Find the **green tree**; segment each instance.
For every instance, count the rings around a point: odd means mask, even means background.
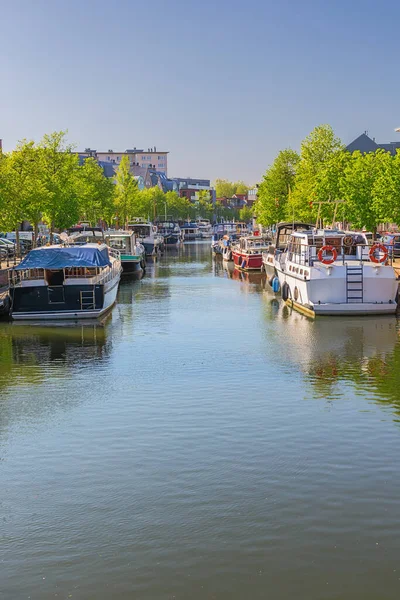
[[[247,194],[249,189],[249,187],[242,181],[238,181],[234,183],[235,190],[234,194]]]
[[[336,137],[330,125],[321,125],[314,128],[310,135],[305,138],[301,145],[300,160],[297,166],[296,177],[296,184],[292,194],[290,196],[288,209],[290,214],[294,215],[297,219],[315,219],[317,212],[317,207],[313,202],[317,200],[325,200],[328,198],[318,198],[316,189],[317,177],[324,163],[331,158],[334,153],[343,150],[344,147],[340,139]]]
[[[266,226],[274,224],[284,220],[288,217],[288,201],[289,195],[295,186],[296,171],[299,161],[299,157],[298,153],[290,149],[286,149],[279,152],[271,167],[267,170],[259,187],[258,192],[258,196],[254,210],[260,223]]]
[[[314,192],[317,200],[314,210],[315,217],[315,210],[319,210],[318,200],[325,202],[331,201],[331,204],[320,204],[320,218],[327,223],[331,223],[335,214],[335,200],[344,200],[344,183],[345,171],[348,167],[351,161],[351,154],[346,150],[342,150],[333,153],[329,158],[320,165],[320,168],[316,175]],[[336,216],[336,221],[346,220],[347,216],[347,211],[346,202],[337,205]]]
[[[379,150],[375,154],[375,177],[373,187],[373,197],[372,201],[377,223],[393,223],[400,224],[400,154],[398,150],[394,158],[390,153]]]
[[[139,192],[137,182],[130,172],[130,164],[128,155],[123,155],[115,175],[114,198],[114,204],[118,221],[120,226],[126,227],[130,218],[133,216],[142,216],[137,214],[137,208],[139,196]]]
[[[24,140],[19,143],[14,151],[7,155],[2,155],[0,161],[0,205],[2,226],[6,229],[16,231],[18,251],[19,251],[19,236],[18,231],[23,220],[29,220],[34,226],[36,240],[38,224],[41,219],[43,209],[49,198],[49,193],[44,183],[41,156],[39,149],[35,147],[34,142]]]
[[[246,206],[244,206],[239,212],[239,216],[240,220],[245,222],[248,223],[252,220],[253,216],[253,211],[250,207]]]
[[[216,190],[216,194],[217,198],[227,197],[228,198],[233,196],[236,190],[235,184],[227,180],[223,179],[218,179],[214,182],[214,186]]]
[[[79,156],[73,152],[73,147],[66,143],[66,132],[60,131],[45,135],[39,145],[40,159],[40,179],[46,194],[47,199],[43,207],[43,217],[49,226],[51,234],[55,228],[64,229],[76,223],[79,219],[79,206],[77,190],[77,180],[79,169]]]
[[[249,188],[243,181],[231,182],[227,180],[223,179],[218,179],[214,182],[214,186],[216,190],[216,195],[219,199],[221,197],[225,197],[229,198],[232,197],[236,194],[247,194]]]
[[[366,227],[368,229],[374,231],[383,213],[380,209],[382,205],[381,199],[384,188],[378,189],[383,184],[386,168],[386,178],[390,172],[392,158],[390,154],[380,149],[374,153],[369,153],[364,155],[357,151],[352,154],[347,166],[344,171],[344,175],[342,182],[343,195],[346,201],[345,213],[347,221],[351,222],[353,227],[358,228]]]
[[[114,210],[113,196],[114,192],[114,185],[111,179],[106,178],[102,168],[95,159],[90,157],[85,160],[78,173],[77,180],[77,192],[79,200],[79,210],[81,220],[87,221],[94,227],[101,219],[109,223],[112,217]]]
[[[178,193],[174,191],[170,191],[165,194],[166,212],[168,218],[177,219],[185,219],[189,216],[192,209],[192,205],[190,201],[185,197],[180,197]]]

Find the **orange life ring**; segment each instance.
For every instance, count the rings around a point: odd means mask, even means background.
[[[379,243],[375,243],[371,248],[369,252],[369,259],[374,263],[380,264],[385,263],[388,257],[388,250],[383,244]],[[377,258],[374,254],[378,251],[383,252],[383,256],[381,258]]]
[[[329,245],[324,245],[319,251],[317,256],[319,261],[324,264],[329,265],[335,262],[337,258],[337,252],[335,248],[333,246]],[[324,256],[327,252],[331,254],[331,258],[329,259]]]

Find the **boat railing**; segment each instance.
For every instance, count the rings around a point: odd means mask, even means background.
[[[293,243],[289,242],[287,248],[283,251],[276,249],[275,255],[281,263],[286,254],[291,262],[304,266],[313,266],[315,262],[320,262],[318,255],[319,251],[325,246],[330,246],[334,248],[337,254],[335,262],[344,265],[349,261],[362,263],[370,260],[370,252],[374,243],[360,243],[352,244],[347,246],[342,243],[334,245],[328,242],[324,243],[313,244],[313,245]],[[388,253],[386,264],[392,265],[393,257]]]

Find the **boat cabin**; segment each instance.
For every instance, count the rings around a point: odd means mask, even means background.
[[[249,236],[241,237],[238,244],[238,250],[245,253],[256,254],[264,252],[269,246],[271,242],[270,236],[266,235],[251,235]]]
[[[148,222],[133,222],[128,224],[128,230],[132,231],[140,238],[145,238],[154,236],[157,232],[157,227]]]
[[[105,240],[108,246],[113,249],[119,251],[123,255],[127,255],[135,254],[136,244],[136,237],[133,231],[127,231],[122,230],[118,231],[113,231],[105,232]]]
[[[287,246],[287,260],[300,264],[312,266],[316,262],[322,262],[320,251],[325,247],[331,248],[330,254],[333,259],[329,262],[341,261],[343,263],[350,261],[358,261],[369,260],[369,252],[370,248],[365,234],[354,232],[345,232],[337,230],[322,229],[316,230],[312,230],[295,232],[290,235]]]

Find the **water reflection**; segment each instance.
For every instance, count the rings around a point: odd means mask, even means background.
[[[243,283],[247,289],[248,292],[258,292],[266,287],[267,283],[267,279],[265,274],[257,271],[252,272],[244,271],[235,268],[233,262],[223,261],[220,257],[216,256],[213,262],[213,272],[215,276],[231,279]]]
[[[274,328],[280,332],[276,337],[279,342],[276,355],[280,361],[299,366],[305,374],[307,381],[311,383],[314,394],[319,398],[332,399],[344,396],[343,382],[349,382],[359,393],[372,394],[381,402],[389,403],[396,408],[396,413],[400,412],[400,351],[399,324],[393,316],[344,318],[326,317],[310,320],[295,312],[290,310],[267,289],[264,293],[264,315],[268,322],[274,322]]]
[[[53,363],[70,368],[84,365],[98,359],[102,359],[109,354],[109,345],[107,341],[107,327],[110,321],[110,314],[103,321],[81,324],[67,324],[51,325],[12,323],[0,323],[0,390],[16,384],[37,384],[43,380],[47,366]]]

